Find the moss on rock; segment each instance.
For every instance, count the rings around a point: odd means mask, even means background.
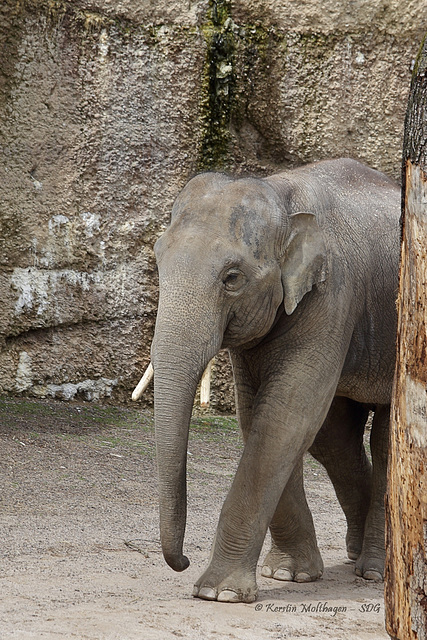
[[[200,171],[207,170],[222,169],[227,166],[229,157],[230,131],[229,127],[231,117],[235,79],[234,74],[234,55],[236,46],[231,15],[231,0],[210,0],[209,18],[203,29],[203,33],[206,43],[206,58],[201,80],[200,117],[200,139],[197,168]]]

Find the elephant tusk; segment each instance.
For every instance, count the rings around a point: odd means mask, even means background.
[[[132,400],[137,401],[142,395],[147,388],[153,377],[154,373],[153,367],[151,362],[150,362],[143,376],[134,390],[132,394]]]
[[[210,401],[210,389],[211,375],[212,359],[208,365],[204,372],[201,380],[200,393],[200,405],[205,408],[209,407]]]
[[[209,407],[210,401],[210,390],[212,359],[209,363],[202,376],[200,390],[200,405],[205,408]],[[147,388],[153,378],[154,374],[152,363],[150,362],[143,376],[134,390],[131,397],[133,401],[138,401]]]

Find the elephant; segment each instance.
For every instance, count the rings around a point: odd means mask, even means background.
[[[172,208],[171,223],[155,244],[160,294],[151,356],[154,369],[154,410],[159,489],[160,535],[164,559],[177,572],[187,568],[190,560],[182,553],[186,521],[186,460],[189,426],[195,393],[205,367],[222,347],[229,350],[234,375],[237,417],[244,444],[236,474],[222,508],[208,567],[194,586],[193,596],[221,602],[252,602],[257,598],[256,568],[267,531],[271,532],[271,547],[260,573],[275,580],[305,582],[316,580],[323,574],[323,564],[303,486],[302,457],[308,450],[326,467],[347,520],[347,554],[355,563],[356,573],[366,579],[382,580],[384,571],[384,497],[386,489],[388,433],[395,362],[396,306],[400,244],[400,188],[391,178],[355,160],[345,158],[320,161],[265,177],[234,177],[213,171],[194,176],[179,193]],[[370,441],[373,465],[366,455],[363,438],[368,412],[374,412]]]

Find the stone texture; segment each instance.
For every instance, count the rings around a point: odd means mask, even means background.
[[[156,274],[152,245],[168,221],[173,200],[186,181],[198,170],[213,169],[262,174],[323,157],[351,155],[399,179],[403,121],[413,61],[426,26],[420,23],[425,0],[379,2],[324,0],[295,3],[290,0],[180,1],[101,0],[5,0],[0,7],[0,387],[7,393],[126,401],[148,362],[157,301]],[[213,373],[213,407],[225,411],[232,406],[229,368],[223,355]],[[149,390],[144,402],[152,401]]]

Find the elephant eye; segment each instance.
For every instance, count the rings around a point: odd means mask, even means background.
[[[223,283],[227,291],[238,291],[243,285],[246,281],[244,274],[240,270],[236,269],[231,269],[226,272],[223,278]]]

